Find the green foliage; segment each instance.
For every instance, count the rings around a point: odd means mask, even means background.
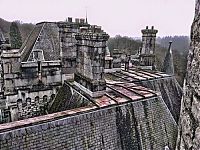
[[[172,47],[172,49],[178,51],[182,54],[188,53],[189,47],[189,43],[190,41],[188,36],[167,36],[162,38],[158,37],[157,39],[157,43],[163,47],[168,48],[169,42],[170,41],[172,41],[173,42]]]
[[[183,82],[186,72],[187,56],[189,48],[189,37],[185,36],[177,36],[171,37],[173,36],[167,36],[169,37],[157,38],[156,52],[156,65],[158,70],[161,70],[165,56],[167,52],[169,44],[169,41],[173,41],[172,47],[174,63],[175,74],[176,78],[180,84],[181,85],[183,85]],[[127,37],[123,37],[119,35],[113,38],[110,38],[108,42],[108,46],[112,54],[113,49],[118,49],[122,50],[123,53],[127,53],[127,51],[131,53],[131,54],[135,54],[139,48],[142,44],[141,41],[137,40],[132,39],[134,38]]]
[[[10,38],[11,48],[14,49],[19,49],[21,47],[22,43],[22,39],[21,34],[18,27],[18,23],[16,22],[12,22],[10,28]]]
[[[165,58],[161,56],[165,56],[167,51],[167,49],[169,45],[169,41],[171,41],[173,42],[172,47],[173,58],[175,73],[176,78],[180,84],[181,85],[183,85],[184,78],[186,73],[187,63],[187,57],[189,49],[189,45],[190,41],[188,36],[168,36],[161,38],[157,38],[157,42],[162,48],[161,49],[166,49],[166,50],[162,50],[163,52],[160,51],[160,49],[160,48],[157,48],[156,53],[159,53],[157,56],[159,60],[163,60]]]
[[[21,33],[22,39],[22,41],[26,41],[25,40],[33,29],[34,27],[34,25],[30,23],[23,23],[19,24],[20,29],[19,27]]]
[[[108,45],[111,55],[113,50],[113,49],[117,49],[121,50],[125,53],[135,54],[139,48],[140,46],[141,48],[141,41],[137,41],[132,38],[128,37],[124,36],[126,37],[122,37],[119,35],[115,36],[117,37],[111,38],[108,40]]]
[[[22,42],[26,41],[25,40],[33,29],[35,25],[31,23],[23,23],[20,21],[14,21],[17,22],[22,38]],[[10,39],[10,30],[11,22],[9,22],[1,18],[0,19],[0,27],[5,37],[6,37]]]

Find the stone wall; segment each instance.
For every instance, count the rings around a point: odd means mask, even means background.
[[[181,110],[179,126],[179,131],[177,143],[177,150],[183,150],[187,149],[192,150],[199,150],[200,148],[200,100],[200,80],[199,76],[200,70],[200,38],[200,25],[200,0],[196,0],[196,5],[194,22],[193,22],[191,30],[191,44],[188,56],[187,72],[185,81],[184,90],[184,94],[183,99],[181,105]]]
[[[36,118],[24,120],[24,125],[20,126],[20,121],[2,125],[0,129],[0,150],[13,149],[13,150],[20,149],[41,149],[46,150],[55,149],[59,150],[60,149],[72,150],[73,149],[82,150],[86,149],[91,150],[97,149],[116,150],[124,149],[128,150],[132,149],[137,150],[162,150],[166,145],[173,149],[175,146],[177,127],[175,122],[169,111],[161,98],[155,99],[151,99],[139,102],[131,103],[121,106],[117,106],[106,108],[99,110],[98,109],[76,115],[74,109],[65,116],[59,116],[59,114],[65,114],[65,112],[61,112],[56,114],[52,114],[53,118],[46,120],[44,119],[50,116],[43,116]],[[27,122],[31,122],[28,125]]]

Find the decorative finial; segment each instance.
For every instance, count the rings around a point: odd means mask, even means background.
[[[168,51],[172,52],[171,51],[171,47],[173,42],[171,41],[169,41],[169,46]]]

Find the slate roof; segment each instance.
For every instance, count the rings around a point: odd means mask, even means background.
[[[47,61],[59,60],[60,56],[60,46],[59,33],[59,29],[56,23],[42,22],[44,23],[41,23],[37,24],[30,34],[26,40],[23,44],[21,48],[22,61],[24,62],[29,61],[33,61],[32,52],[32,50],[38,50],[38,49],[43,51],[44,59]]]
[[[158,92],[145,87],[137,82],[140,81],[159,80],[173,77],[160,71],[140,70],[132,68],[128,71],[121,70],[121,72],[113,73],[106,74],[106,92],[103,97],[97,98],[92,98],[88,95],[82,91],[71,82],[65,82],[58,92],[54,102],[49,110],[49,114],[45,116],[40,116],[35,118],[31,118],[24,120],[18,121],[20,126],[20,122],[22,125],[26,124],[30,124],[30,122],[35,122],[43,120],[47,121],[55,117],[55,115],[60,117],[67,115],[74,115],[91,111],[98,109],[104,108],[121,105],[129,103],[136,102],[147,101],[153,99],[157,100],[161,96]],[[17,125],[14,123],[9,123],[10,126],[1,126],[0,131]],[[71,90],[75,90],[72,92]]]
[[[128,72],[124,71],[106,74],[106,92],[104,96],[100,98],[93,98],[88,95],[84,92],[80,90],[77,86],[72,83],[74,82],[65,82],[65,84],[60,89],[50,111],[48,112],[57,112],[71,109],[78,108],[81,106],[88,106],[90,105],[91,107],[95,106],[99,108],[104,107],[126,103],[133,102],[135,102],[143,100],[147,100],[154,97],[154,98],[158,97],[158,93],[157,92],[147,88],[136,83],[139,81],[147,80],[156,79],[167,77],[171,77],[161,72],[156,72],[137,70],[132,69]],[[74,96],[71,91],[70,87],[75,91],[77,91],[75,97],[76,95],[76,101],[72,101],[72,97],[74,97]],[[77,103],[81,100],[80,99],[84,99],[84,101],[82,100],[82,103]],[[71,106],[75,104],[80,104],[72,107]]]
[[[30,54],[37,39],[39,35],[39,34],[41,31],[43,24],[38,24],[40,25],[36,25],[27,38],[20,49],[21,54],[21,58],[22,62],[26,62]]]
[[[177,81],[173,75],[169,75],[163,72],[147,70],[143,70],[134,68],[130,68],[129,71],[125,71],[123,68],[121,72],[110,73],[106,74],[106,78],[112,80],[120,82],[129,83],[134,83],[141,86],[142,87],[146,87],[144,88],[150,89],[160,94],[168,107],[168,108],[176,121],[177,122],[178,122],[180,110],[182,94],[182,89]]]
[[[97,108],[108,107],[114,105],[116,105],[133,102],[143,101],[161,96],[165,102],[174,117],[177,122],[178,120],[177,114],[179,114],[179,106],[182,95],[182,90],[173,76],[158,71],[144,70],[133,68],[132,67],[129,71],[125,71],[122,67],[122,71],[113,73],[106,73],[105,77],[106,79],[106,92],[103,97],[99,98],[93,98],[88,95],[71,82],[66,82],[60,90],[57,95],[56,101],[53,104],[53,109],[48,113],[56,112],[89,106],[92,107],[96,106]],[[76,95],[72,95],[70,87],[75,91],[76,91]],[[73,97],[77,97],[74,100]],[[79,105],[73,105],[77,103]]]

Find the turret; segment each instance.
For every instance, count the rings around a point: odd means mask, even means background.
[[[155,49],[156,35],[158,31],[158,30],[153,29],[155,28],[154,27],[153,25],[151,29],[147,28],[149,27],[147,25],[146,29],[144,29],[141,31],[143,35],[142,36],[142,47],[140,55],[140,66],[144,66],[148,69],[155,69]]]

